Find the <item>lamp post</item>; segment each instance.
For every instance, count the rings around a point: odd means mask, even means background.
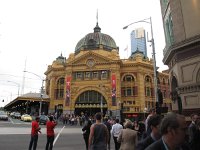
[[[32,72],[27,71],[23,71],[31,74],[32,74],[36,76],[42,80],[42,84],[40,92],[40,99],[41,97],[40,101],[39,112],[39,117],[41,115],[42,109],[42,102],[43,94],[43,90],[44,78]]]
[[[153,57],[154,63],[153,67],[154,69],[154,79],[155,89],[154,87],[155,99],[156,103],[158,103],[157,89],[158,89],[157,81],[157,77],[156,70],[157,70],[156,65],[155,48],[153,33],[153,30],[151,17],[149,18],[148,18],[134,22],[124,27],[123,28],[123,29],[127,29],[130,25],[142,22],[150,24],[151,28],[151,37],[152,37],[150,41],[148,42],[151,42],[152,50]]]
[[[19,95],[20,84],[16,82],[12,81],[6,81],[8,82],[16,84],[18,87],[18,97]]]

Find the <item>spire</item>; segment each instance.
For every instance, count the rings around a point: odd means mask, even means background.
[[[97,16],[96,14],[97,23],[98,25],[98,8],[97,10]]]
[[[97,12],[96,19],[97,20],[96,27],[94,28],[94,32],[101,32],[101,29],[98,25],[98,10],[97,8]]]

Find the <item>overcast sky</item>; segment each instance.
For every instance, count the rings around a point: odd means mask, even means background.
[[[0,3],[0,106],[2,106],[14,99],[17,95],[19,89],[19,94],[30,92],[39,92],[42,83],[41,78],[45,77],[43,73],[47,70],[47,66],[52,64],[53,61],[62,53],[67,59],[69,54],[74,52],[77,42],[87,34],[93,32],[96,22],[97,8],[98,10],[98,21],[101,28],[101,32],[110,35],[115,41],[119,49],[120,56],[122,59],[127,58],[127,52],[124,51],[128,44],[128,55],[130,55],[130,32],[136,28],[140,27],[144,27],[147,32],[149,32],[149,38],[151,38],[150,29],[150,24],[146,23],[142,23],[134,24],[124,31],[122,28],[130,23],[150,17],[152,17],[153,29],[155,44],[157,66],[162,70],[168,69],[166,65],[165,67],[162,62],[165,43],[160,7],[160,0],[70,0],[72,1],[64,0],[1,0]],[[24,91],[22,87],[24,72],[25,67],[27,71],[40,75],[39,77],[30,73],[25,73]],[[148,42],[148,57],[151,58],[152,50]],[[5,103],[2,103],[2,99],[4,99]]]

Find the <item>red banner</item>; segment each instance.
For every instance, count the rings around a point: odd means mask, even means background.
[[[66,101],[65,105],[68,106],[70,105],[70,88],[71,80],[71,76],[70,76],[66,78]]]
[[[112,75],[112,106],[116,106],[116,75]]]

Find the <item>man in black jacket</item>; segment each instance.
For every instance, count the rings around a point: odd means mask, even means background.
[[[155,142],[146,148],[145,150],[190,150],[188,146],[186,145],[185,144],[185,139],[187,128],[185,117],[182,115],[177,114],[173,113],[169,113],[162,119],[160,130],[161,130],[162,138],[159,140]]]
[[[145,148],[152,144],[154,142],[158,140],[158,138],[159,140],[161,136],[160,134],[159,127],[162,117],[159,115],[155,115],[153,116],[152,116],[149,118],[148,125],[151,129],[151,131],[150,135],[146,137],[146,138],[139,142],[137,146],[136,145],[136,150],[145,150]]]
[[[189,134],[189,143],[192,149],[195,149],[195,144],[193,143],[197,143],[199,142],[195,142],[199,140],[195,138],[196,133],[198,133],[198,129],[196,124],[197,124],[198,119],[198,115],[196,114],[192,114],[191,117],[192,121],[188,128]],[[197,137],[199,137],[198,135]]]

